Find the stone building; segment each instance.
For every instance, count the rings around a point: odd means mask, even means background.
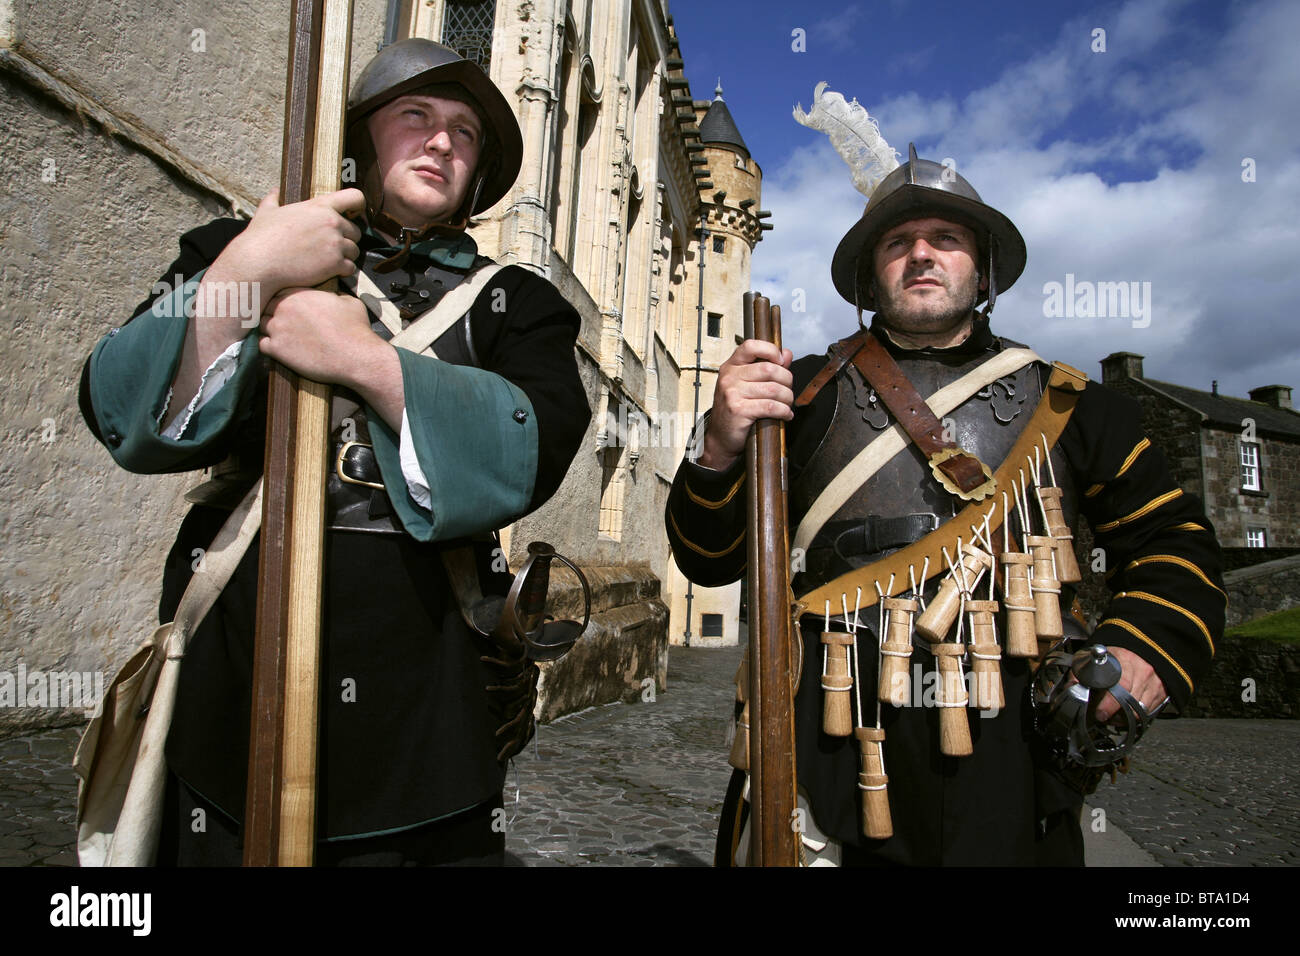
[[[1292,407],[1290,386],[1272,385],[1251,389],[1249,400],[1219,394],[1216,383],[1209,392],[1144,378],[1141,355],[1121,351],[1102,360],[1103,383],[1137,400],[1142,406],[1145,427],[1153,442],[1164,451],[1182,488],[1201,497],[1226,553],[1240,548],[1267,549],[1269,553],[1300,551],[1300,413]]]
[[[142,0],[95,6],[55,0],[0,0],[0,148],[11,170],[0,190],[0,303],[10,338],[4,354],[3,429],[4,547],[0,557],[0,670],[99,674],[124,660],[154,622],[162,564],[197,475],[135,476],[116,469],[81,423],[75,393],[84,356],[111,325],[124,321],[174,256],[177,235],[218,215],[248,215],[278,177],[288,19],[285,5]],[[570,666],[581,689],[558,695],[551,714],[595,699],[642,694],[647,677],[663,688],[667,634],[685,635],[684,584],[673,569],[661,527],[664,501],[693,419],[695,369],[701,369],[700,405],[711,401],[712,375],[739,331],[739,297],[748,284],[750,254],[762,231],[758,204],[761,175],[721,100],[692,99],[667,0],[356,0],[351,56],[354,67],[367,61],[386,35],[416,35],[446,42],[478,60],[511,99],[525,137],[524,170],[512,192],[472,227],[482,252],[546,275],[582,313],[577,355],[595,418],[567,480],[548,506],[506,531],[507,546],[516,560],[534,538],[544,538],[582,565],[597,586],[595,637]],[[735,594],[694,590],[691,633],[715,632],[714,613],[734,622]],[[0,708],[0,730],[79,717],[80,708]],[[669,626],[668,607],[683,608]]]

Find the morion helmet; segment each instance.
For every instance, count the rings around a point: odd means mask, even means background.
[[[860,220],[842,237],[832,260],[832,279],[839,294],[854,306],[874,312],[876,307],[870,281],[875,247],[882,233],[902,222],[931,215],[966,225],[976,233],[983,270],[988,278],[987,311],[991,311],[998,292],[1010,288],[1023,271],[1027,256],[1024,240],[1010,219],[982,201],[975,189],[954,170],[934,161],[918,159],[914,144],[909,144],[909,161],[888,174],[873,191]]]
[[[399,96],[439,83],[462,87],[484,122],[484,140],[475,177],[468,191],[460,219],[487,209],[506,195],[516,179],[522,163],[522,140],[519,125],[507,100],[481,67],[447,47],[424,38],[409,38],[385,47],[366,65],[354,83],[348,99],[347,120],[348,154],[356,159],[370,213],[377,213],[382,203],[382,187],[375,161],[375,151],[365,121],[373,111]]]

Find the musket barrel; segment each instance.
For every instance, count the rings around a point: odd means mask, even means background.
[[[751,862],[755,865],[798,865],[800,839],[796,830],[796,806],[792,666],[792,624],[785,470],[784,423],[779,420],[762,420],[754,424],[747,442],[749,500],[748,553],[751,684],[750,694]],[[781,348],[779,308],[769,308],[768,299],[748,292],[744,297],[745,337],[768,341]]]

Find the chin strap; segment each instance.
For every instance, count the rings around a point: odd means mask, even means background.
[[[866,332],[866,327],[863,321],[863,309],[859,297],[859,287],[858,277],[860,274],[860,265],[861,257],[855,263],[854,298],[854,304],[856,309],[857,319],[860,331]],[[874,278],[870,281],[873,287],[875,282]],[[874,300],[874,288],[872,290],[872,297]]]
[[[405,263],[412,245],[435,234],[450,234],[463,233],[468,225],[472,210],[476,208],[484,185],[484,177],[480,175],[476,179],[468,201],[460,208],[458,218],[447,222],[433,223],[417,228],[403,225],[381,209],[371,216],[371,225],[387,234],[401,238],[403,245],[397,253],[377,264],[375,268],[381,273],[393,271]]]
[[[997,289],[994,268],[994,249],[995,241],[991,234],[988,241],[989,248],[987,273],[988,289],[987,302],[982,314],[987,321],[992,312],[997,294]]]
[[[435,223],[419,228],[407,227],[402,225],[386,213],[381,211],[373,216],[371,223],[372,227],[390,235],[400,237],[402,245],[398,252],[376,264],[375,269],[381,273],[390,272],[404,265],[414,244],[435,235],[445,235],[457,237],[464,233],[468,219],[447,223]]]

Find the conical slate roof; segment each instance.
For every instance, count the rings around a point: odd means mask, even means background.
[[[715,98],[700,123],[700,141],[705,144],[722,144],[740,148],[748,157],[749,151],[722,96],[722,92],[720,82],[715,92]]]

